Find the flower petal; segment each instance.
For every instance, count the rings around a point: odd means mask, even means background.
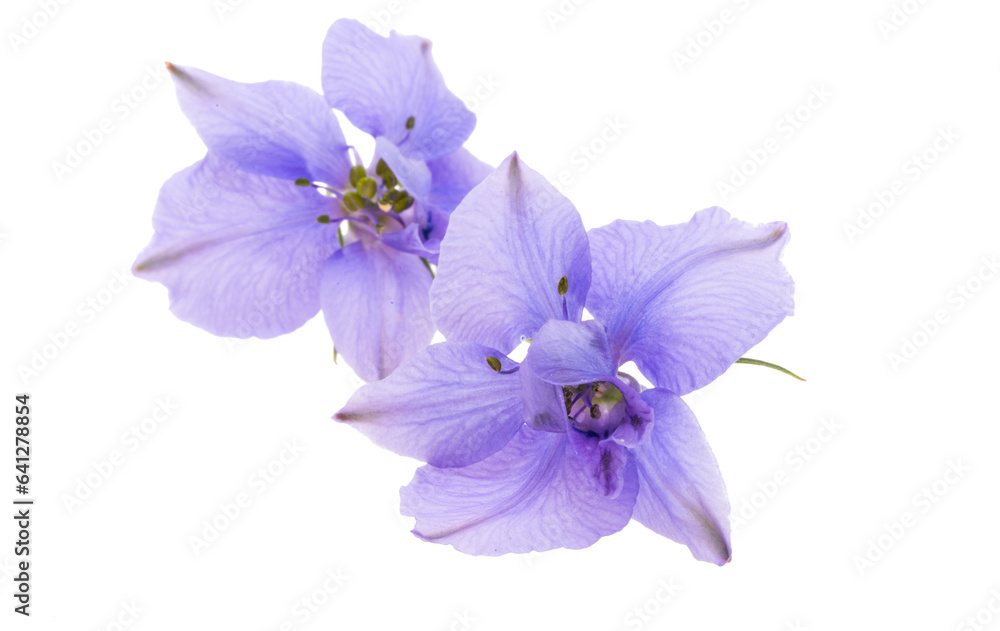
[[[429,344],[436,329],[430,317],[427,294],[432,276],[417,256],[397,251],[375,239],[350,243],[328,261],[323,271],[321,300],[325,319],[338,351],[361,378],[370,381],[385,378],[404,361]]]
[[[607,336],[602,325],[593,320],[582,323],[557,320],[549,320],[538,331],[529,347],[525,363],[530,364],[532,369],[539,378],[557,385],[575,385],[609,380],[615,377],[617,368],[613,361]]]
[[[427,163],[432,176],[432,186],[428,201],[447,213],[451,213],[470,191],[494,171],[493,167],[475,157],[463,147],[452,153]]]
[[[537,430],[563,433],[567,431],[567,415],[565,401],[561,387],[545,381],[536,376],[527,362],[521,364],[518,373],[520,380],[520,393],[525,424]]]
[[[172,176],[162,187],[153,217],[155,235],[135,263],[134,272],[137,276],[164,284],[169,290],[172,311],[180,318],[219,336],[267,338],[293,331],[315,315],[319,309],[320,277],[324,262],[339,249],[336,224],[319,224],[316,218],[328,212],[333,201],[285,180],[245,173],[210,152],[205,159]]]
[[[302,177],[340,187],[346,182],[351,166],[346,142],[337,120],[322,97],[307,87],[290,82],[274,81],[259,83],[242,83],[228,80],[197,69],[170,65],[181,107],[209,149],[247,172],[292,180]]]
[[[788,238],[787,225],[778,222],[756,226],[733,219],[721,207],[700,211],[686,224],[661,227],[651,222],[617,221],[589,233],[594,264],[594,279],[586,307],[606,326],[619,365],[632,359],[652,383],[684,395],[714,380],[793,310],[793,282],[778,258]]]
[[[431,295],[432,310],[439,328],[446,337],[482,343],[508,353],[526,337],[531,337],[549,318],[563,319],[563,301],[565,297],[569,320],[579,321],[590,283],[590,251],[581,218],[569,201],[555,190],[541,175],[521,163],[513,153],[500,167],[471,192],[452,214],[447,234],[442,242],[438,273]],[[560,278],[568,277],[568,291],[564,297],[558,293]]]
[[[476,117],[461,100],[448,90],[431,54],[431,43],[423,38],[392,33],[385,39],[355,20],[340,19],[330,27],[323,48],[322,84],[327,101],[333,107],[342,111],[355,126],[374,136],[385,136],[408,156],[429,160],[449,154],[461,146],[475,127]]]
[[[463,467],[480,461],[505,446],[522,425],[517,375],[499,373],[487,364],[486,357],[497,357],[504,371],[514,369],[518,364],[497,351],[477,344],[445,342],[426,347],[383,380],[364,386],[355,393],[335,418],[347,422],[378,445],[401,455],[419,459],[437,467]]]
[[[638,391],[632,388],[630,384],[619,378],[615,378],[610,382],[617,386],[622,393],[625,405],[622,411],[622,420],[618,426],[612,433],[609,439],[625,447],[633,447],[643,444],[647,439],[650,428],[654,421],[654,411]]]
[[[637,484],[634,466],[628,466],[623,487],[617,497],[612,499],[597,493],[591,486],[583,463],[569,445],[566,435],[536,431],[524,426],[502,451],[478,463],[465,468],[447,469],[425,466],[418,469],[412,482],[401,490],[401,513],[416,517],[414,534],[428,541],[450,544],[460,551],[472,554],[495,556],[513,552],[542,551],[561,547],[575,549],[586,547],[624,527],[630,518],[637,491]]]
[[[657,533],[688,546],[695,558],[723,565],[731,559],[729,511],[730,506],[725,486],[716,460],[694,415],[680,397],[663,389],[656,388],[642,392],[642,397],[653,407],[655,418],[649,443],[632,450],[640,478],[640,489],[633,518]]]
[[[380,135],[376,138],[375,149],[375,163],[381,158],[391,170],[405,190],[414,198],[420,200],[426,199],[430,191],[431,183],[431,173],[427,165],[422,159],[406,157],[394,143]]]
[[[593,434],[571,429],[566,434],[576,454],[582,462],[590,485],[598,493],[611,499],[618,496],[625,484],[626,465],[628,464],[628,449],[609,439],[603,439]]]

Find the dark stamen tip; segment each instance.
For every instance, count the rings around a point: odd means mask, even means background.
[[[490,356],[486,358],[486,362],[490,367],[492,369],[496,372],[501,372],[502,366],[500,361],[497,357]]]

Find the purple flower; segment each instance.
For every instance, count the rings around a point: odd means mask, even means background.
[[[339,20],[331,27],[323,47],[323,97],[302,85],[278,81],[250,84],[230,81],[199,70],[170,65],[181,106],[208,148],[207,157],[170,178],[161,190],[153,219],[155,234],[134,265],[136,275],[168,286],[172,311],[180,318],[219,336],[270,338],[296,329],[322,310],[338,351],[363,380],[380,379],[430,342],[435,328],[430,316],[428,292],[448,216],[465,194],[492,170],[461,147],[475,125],[475,116],[447,88],[431,57],[429,40],[394,33],[384,39],[353,20]],[[330,107],[341,109],[354,125],[375,137],[376,155],[367,169],[348,145]]]
[[[403,513],[416,517],[415,535],[430,541],[447,543],[464,552],[489,555],[588,546],[634,519],[656,532],[688,546],[696,558],[724,565],[730,558],[729,499],[716,461],[695,417],[680,397],[714,380],[792,311],[793,283],[778,258],[789,234],[783,222],[755,226],[735,220],[719,207],[700,211],[688,223],[663,227],[650,222],[618,221],[586,233],[575,208],[538,174],[519,162],[515,153],[468,195],[452,216],[430,297],[436,322],[449,341],[424,348],[386,380],[360,388],[336,416],[388,449],[428,462],[401,492]],[[632,360],[655,387],[645,390],[618,367]],[[506,356],[525,338],[532,338],[524,361],[519,364]],[[584,306],[596,319],[581,322]]]

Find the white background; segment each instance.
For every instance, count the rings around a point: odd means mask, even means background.
[[[986,1],[902,3],[892,31],[893,0],[824,3],[781,0],[666,3],[593,0],[578,5],[559,1],[480,3],[421,0],[329,2],[247,0],[224,5],[212,0],[66,2],[48,20],[35,0],[4,3],[2,206],[0,253],[5,411],[0,502],[13,500],[13,396],[28,391],[33,405],[31,620],[12,614],[13,523],[0,527],[0,626],[7,629],[298,629],[952,629],[978,613],[984,628],[1000,628],[1000,611],[997,488],[998,282],[982,261],[1000,254],[1000,220],[996,200],[1000,5]],[[280,339],[229,344],[171,316],[164,287],[137,280],[118,281],[151,235],[150,217],[161,182],[203,155],[204,147],[179,110],[162,65],[168,59],[241,81],[291,79],[319,90],[321,42],[335,18],[376,19],[397,30],[429,37],[448,85],[477,111],[479,125],[466,146],[493,164],[516,149],[525,163],[564,185],[589,228],[623,217],[676,224],[704,206],[722,205],[746,221],[787,220],[793,235],[784,260],[796,283],[796,312],[749,354],[801,372],[807,384],[752,365],[737,367],[689,398],[719,459],[737,517],[732,564],[722,568],[694,561],[686,549],[635,524],[585,550],[479,559],[415,539],[398,513],[398,491],[418,464],[381,450],[330,418],[358,383],[347,368],[332,364],[332,345],[320,318]],[[106,118],[112,128],[75,169],[59,178],[53,166]],[[190,542],[242,492],[251,502],[197,555]],[[305,449],[262,489],[254,473],[281,456],[287,440]],[[845,229],[897,180],[898,195],[851,237]],[[752,172],[735,191],[719,191],[737,168]],[[21,376],[36,352],[50,355],[35,375]],[[177,407],[161,422],[147,421],[160,402]],[[743,163],[771,138],[765,164]],[[325,601],[305,621],[303,598]],[[944,482],[950,461],[970,470]],[[145,441],[122,438],[135,427]]]

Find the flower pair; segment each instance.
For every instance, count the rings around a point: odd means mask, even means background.
[[[424,39],[393,34],[383,39],[350,19],[332,26],[324,44],[323,95],[287,82],[235,83],[195,69],[171,66],[181,106],[208,147],[207,157],[169,179],[161,191],[154,217],[155,236],[135,265],[135,274],[167,285],[174,314],[219,336],[268,338],[294,330],[322,310],[337,350],[367,384],[335,415],[387,449],[427,462],[402,491],[402,511],[416,518],[415,534],[475,555],[586,547],[634,520],[689,547],[696,558],[721,564],[730,560],[729,502],[716,460],[683,396],[714,380],[792,311],[792,282],[778,258],[789,236],[783,223],[754,226],[733,219],[719,207],[698,212],[687,224],[668,226],[621,220],[587,232],[573,205],[513,153],[495,171],[463,149],[476,118],[445,86]],[[375,138],[375,155],[367,167],[344,137],[331,107]],[[653,387],[620,370],[631,361]],[[527,341],[527,352],[520,363],[508,355]],[[448,340],[428,346],[436,329]]]

